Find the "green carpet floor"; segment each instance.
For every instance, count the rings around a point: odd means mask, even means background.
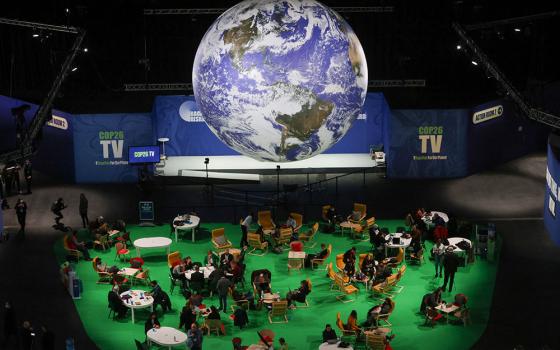
[[[469,349],[482,334],[487,324],[498,264],[477,258],[476,263],[460,268],[456,276],[456,286],[453,293],[444,293],[444,299],[451,301],[455,294],[460,292],[469,296],[472,324],[466,326],[441,323],[432,328],[424,326],[424,318],[418,311],[422,296],[442,284],[442,279],[434,279],[434,264],[426,257],[426,262],[421,266],[409,266],[406,274],[400,282],[405,287],[401,294],[395,297],[396,307],[390,319],[395,338],[392,343],[393,349]],[[359,321],[365,320],[367,310],[377,303],[362,286],[356,301],[344,304],[338,301],[329,289],[330,282],[322,269],[287,272],[287,250],[282,254],[269,253],[262,257],[248,255],[246,259],[247,267],[245,278],[249,281],[252,270],[263,268],[271,269],[273,290],[285,295],[289,288],[298,288],[300,280],[310,277],[313,284],[313,290],[309,297],[311,308],[302,308],[288,311],[289,324],[269,324],[265,310],[249,312],[250,326],[240,331],[224,314],[227,336],[204,336],[203,349],[231,349],[231,340],[233,336],[241,337],[245,346],[258,341],[257,330],[272,329],[276,334],[276,345],[278,337],[284,337],[291,349],[317,349],[321,341],[321,334],[327,322],[335,327],[336,313],[341,312],[344,322],[352,310],[357,310]],[[131,323],[130,315],[123,320],[114,321],[108,318],[107,295],[110,285],[96,284],[97,278],[90,262],[80,261],[75,268],[83,282],[84,290],[81,299],[74,301],[89,337],[102,349],[135,349],[134,339],[144,340],[144,323],[148,315],[148,310],[139,310],[136,314],[136,324]],[[172,244],[171,251],[179,250],[183,257],[190,255],[194,261],[202,261],[206,251],[212,248],[208,232],[215,227],[225,227],[226,234],[236,246],[240,241],[240,226],[228,224],[202,224],[204,230],[195,244],[187,239]],[[165,252],[155,250],[142,253],[146,262],[145,267],[150,269],[152,279],[157,279],[164,290],[169,291],[170,284]],[[348,237],[318,232],[316,242],[333,243],[333,253],[329,260],[334,262],[334,256],[355,245],[359,254],[370,249],[369,242],[356,242]],[[179,314],[186,301],[176,290],[171,297],[174,310],[163,315],[159,309],[159,319],[163,326],[177,327],[179,323]],[[157,227],[130,227],[132,240],[150,236],[169,236],[169,225]],[[90,250],[91,257],[100,256],[107,264],[126,265],[114,260],[116,251],[112,248],[106,252]],[[388,227],[392,231],[403,222],[386,220],[377,222],[382,227]],[[55,254],[61,262],[65,255],[60,241],[55,245]],[[206,305],[218,305],[217,297],[204,299]],[[307,252],[319,250],[319,245]],[[149,287],[138,287],[134,288],[149,290]]]

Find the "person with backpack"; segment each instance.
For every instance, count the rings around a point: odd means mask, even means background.
[[[51,209],[52,213],[56,215],[55,218],[55,225],[52,227],[56,227],[60,226],[60,221],[63,217],[63,215],[61,211],[67,207],[64,203],[64,202],[63,198],[59,198],[51,205]]]

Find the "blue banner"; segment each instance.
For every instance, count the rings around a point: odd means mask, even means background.
[[[129,146],[148,145],[153,145],[155,142],[152,131],[151,113],[137,113],[135,114],[127,114],[75,115],[74,120],[74,152],[76,168],[76,182],[83,183],[128,182],[135,182],[138,178],[138,166],[128,165],[128,150]]]
[[[468,110],[457,109],[453,110],[393,110],[389,128],[389,142],[390,146],[386,156],[388,167],[388,176],[394,178],[444,178],[465,176],[467,172],[467,128]]]
[[[61,111],[53,110],[52,117],[43,128],[40,137],[36,144],[37,148],[37,152],[32,161],[34,169],[43,172],[60,180],[70,181],[74,180],[73,132],[73,124],[71,115]],[[0,95],[0,151],[12,150],[16,148],[16,125],[15,118],[12,114],[12,109],[25,105],[29,106],[24,113],[27,129],[39,106],[28,102]]]
[[[552,239],[556,244],[560,245],[560,136],[551,134],[549,138],[547,157],[546,188],[544,204],[544,211],[543,216],[545,226],[549,233]]]
[[[157,138],[170,138],[165,146],[166,156],[202,156],[235,155],[239,154],[217,138],[205,123],[201,113],[198,109],[193,96],[158,96],[155,100],[153,113]],[[378,147],[384,143],[384,129],[390,116],[390,109],[382,93],[371,93],[367,95],[362,113],[358,116],[353,125],[344,137],[330,149],[324,152],[329,154],[344,153],[369,153],[371,147]]]
[[[470,173],[478,172],[537,150],[544,150],[548,133],[547,128],[517,114],[514,107],[510,102],[503,100],[494,100],[473,108],[468,122],[468,139],[469,169]]]

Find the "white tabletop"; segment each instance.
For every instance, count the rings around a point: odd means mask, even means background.
[[[161,327],[159,328],[154,328],[150,330],[146,333],[147,337],[151,342],[164,346],[175,346],[185,344],[187,340],[187,334],[174,328],[170,327]]]
[[[347,228],[356,228],[361,226],[361,225],[347,221],[344,221],[339,224],[340,227]]]
[[[385,236],[385,240],[387,241],[386,246],[389,248],[405,248],[409,246],[410,246],[412,238],[402,238],[402,233],[398,232],[397,233],[393,233]],[[393,237],[402,239],[400,240],[401,244],[396,244],[392,243],[392,239]]]
[[[145,295],[146,292],[142,290],[130,290],[120,294],[121,299],[123,299],[123,302],[126,307],[138,309],[139,308],[145,308],[150,306],[154,303],[153,297]],[[130,295],[132,298],[125,300],[122,298],[126,295]]]
[[[448,306],[447,304],[443,303],[439,305],[434,308],[445,313],[451,313],[455,311],[460,308],[456,305],[452,304]]]
[[[135,240],[133,243],[136,248],[154,248],[167,247],[171,245],[172,241],[170,238],[162,237],[150,237],[148,238],[143,238]]]
[[[208,267],[209,266],[204,266],[199,268],[199,272],[201,272],[204,274],[204,278],[207,279],[209,278],[209,275],[216,269],[212,266]],[[192,273],[196,272],[194,271],[196,270],[192,269],[185,272],[185,276],[187,280],[190,280],[191,278]]]
[[[457,246],[458,243],[462,241],[467,241],[471,246],[472,248],[472,242],[468,239],[463,238],[459,237],[450,237],[452,238],[448,238],[449,244],[450,246],[454,246],[454,252],[455,252],[459,253],[464,251],[458,247]]]
[[[117,274],[128,276],[134,276],[139,270],[140,269],[132,268],[123,268],[117,272],[119,273]]]
[[[190,215],[188,221],[184,221],[183,217],[185,216],[180,216],[176,217],[173,221],[173,227],[177,230],[189,230],[193,228],[198,226],[200,222],[200,217],[192,215]],[[175,226],[175,221],[179,221],[177,220],[183,221],[183,225],[179,226]]]
[[[333,344],[329,344],[326,342],[320,345],[318,349],[321,350],[338,350],[342,349],[338,347],[338,345],[340,342]],[[348,347],[347,347],[343,349],[353,350],[353,348],[350,344]]]
[[[437,211],[431,211],[430,214],[423,217],[423,220],[431,222],[435,213],[437,213],[444,221],[446,224],[449,220],[449,218],[447,214],[443,212]]]
[[[289,251],[288,256],[289,259],[303,259],[306,257],[306,253],[302,251]]]
[[[271,303],[280,299],[280,295],[275,293],[264,293],[263,296],[263,302],[266,303]]]

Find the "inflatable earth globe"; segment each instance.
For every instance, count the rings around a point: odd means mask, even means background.
[[[359,40],[347,22],[333,10],[315,0],[246,0],[227,10],[209,28],[198,47],[193,68],[193,87],[197,104],[208,126],[223,142],[242,154],[258,160],[280,162],[301,160],[319,154],[332,146],[345,135],[360,112],[366,96],[368,79],[366,59]]]

